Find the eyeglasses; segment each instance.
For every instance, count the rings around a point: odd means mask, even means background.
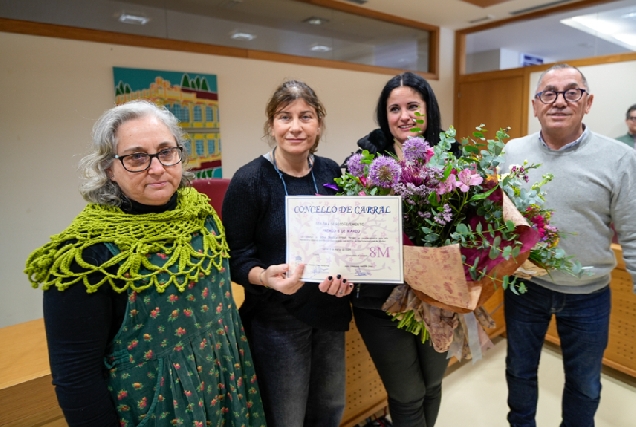
[[[627,118],[627,120],[632,121],[636,121],[636,116],[631,116]]]
[[[142,172],[146,170],[150,167],[153,158],[157,158],[160,164],[164,166],[172,166],[178,164],[183,160],[182,151],[182,147],[178,146],[163,149],[154,154],[151,154],[139,152],[121,156],[117,155],[113,156],[120,161],[125,170],[134,173]]]
[[[565,91],[552,91],[552,90],[540,92],[535,95],[535,98],[539,99],[542,103],[546,104],[550,104],[556,102],[559,94],[562,94],[565,101],[570,102],[574,102],[579,101],[587,90],[578,88],[572,88]]]

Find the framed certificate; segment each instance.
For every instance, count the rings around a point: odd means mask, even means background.
[[[368,197],[340,196],[286,196],[287,263],[294,269],[298,264],[305,264],[302,280],[310,282],[321,282],[329,275],[335,276],[340,274],[349,281],[355,283],[374,283],[395,284],[404,282],[403,254],[402,215],[401,197],[397,196]]]

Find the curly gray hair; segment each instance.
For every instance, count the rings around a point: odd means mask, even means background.
[[[187,134],[182,130],[176,117],[165,107],[160,107],[150,102],[142,100],[134,100],[107,110],[97,121],[93,127],[92,134],[92,152],[81,159],[78,167],[81,175],[80,193],[86,201],[94,203],[119,206],[127,199],[117,184],[108,177],[107,172],[114,160],[118,142],[117,133],[120,126],[128,121],[152,115],[166,125],[174,137],[178,146],[183,147],[187,139]],[[187,158],[187,150],[183,150],[183,161],[184,169],[179,188],[188,187],[193,174],[186,170]]]

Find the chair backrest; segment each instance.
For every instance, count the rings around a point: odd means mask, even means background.
[[[210,200],[210,203],[222,220],[222,205],[224,197],[230,181],[230,179],[224,178],[200,178],[192,180],[192,186],[198,191],[208,196]]]

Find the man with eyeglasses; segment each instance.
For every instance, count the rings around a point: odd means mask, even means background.
[[[543,174],[550,173],[555,177],[546,187],[546,207],[554,210],[551,222],[566,236],[559,243],[559,247],[582,264],[584,273],[580,276],[557,272],[523,281],[528,289],[525,293],[517,295],[508,290],[504,293],[507,336],[506,378],[508,386],[508,421],[512,427],[536,427],[535,419],[538,397],[538,368],[541,351],[551,317],[555,316],[563,358],[565,377],[562,400],[562,421],[559,427],[592,427],[600,399],[602,357],[608,342],[610,306],[610,276],[616,262],[611,246],[614,223],[628,271],[636,277],[636,151],[613,139],[595,133],[583,123],[583,118],[590,110],[593,100],[587,81],[579,69],[565,64],[556,64],[541,74],[532,105],[534,113],[541,125],[540,132],[512,140],[506,145],[503,172],[512,165],[528,162],[542,165],[538,170],[529,171],[530,182],[538,182]]]
[[[628,109],[626,113],[626,124],[628,128],[628,133],[624,135],[615,138],[619,141],[624,143],[633,148],[634,148],[636,140],[636,104],[632,104]]]

